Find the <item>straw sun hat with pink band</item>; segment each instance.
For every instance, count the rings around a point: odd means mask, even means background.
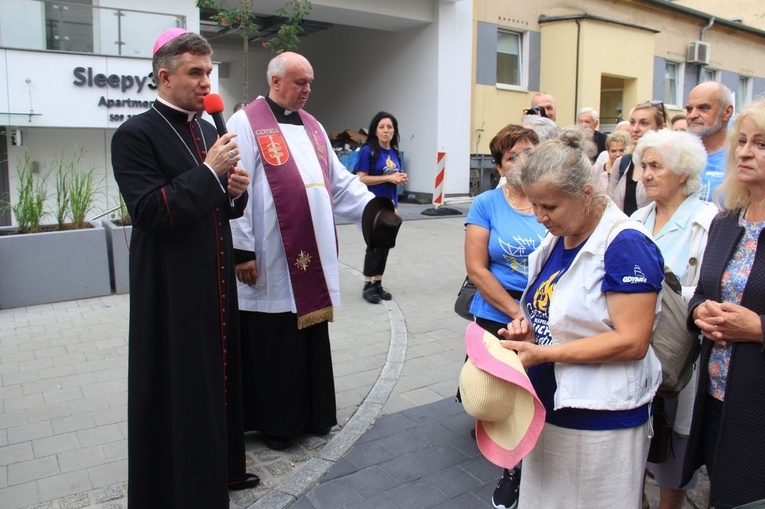
[[[514,467],[532,450],[538,439],[545,421],[545,410],[534,389],[516,353],[501,346],[497,338],[472,322],[466,330],[466,348],[469,359],[462,368],[459,381],[459,387],[463,406],[468,414],[476,418],[476,439],[479,450],[488,460],[499,466],[510,469]]]

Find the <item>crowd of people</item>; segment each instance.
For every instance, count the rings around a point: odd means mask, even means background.
[[[710,506],[725,509],[765,498],[765,445],[759,429],[765,422],[765,351],[763,335],[765,256],[758,243],[765,221],[765,102],[756,102],[733,117],[732,93],[721,83],[705,82],[690,90],[684,117],[670,119],[662,101],[641,101],[630,110],[628,127],[601,134],[596,109],[582,108],[577,126],[557,127],[554,97],[538,93],[518,124],[508,124],[491,140],[490,150],[501,184],[475,198],[465,221],[465,266],[477,292],[469,310],[493,341],[516,355],[547,414],[535,445],[520,463],[506,464],[491,503],[498,509],[556,507],[641,507],[646,470],[661,484],[661,509],[680,508],[704,464],[710,477]],[[337,423],[329,328],[340,295],[335,214],[361,225],[367,242],[362,297],[371,304],[392,298],[381,282],[399,225],[397,187],[405,183],[396,116],[381,110],[372,120],[353,175],[338,161],[324,127],[304,109],[314,77],[309,60],[289,51],[272,58],[267,68],[268,94],[236,108],[224,133],[199,118],[210,90],[212,51],[204,37],[175,28],[158,37],[152,56],[159,97],[149,110],[128,120],[115,133],[112,145],[114,175],[132,217],[128,429],[129,507],[229,507],[228,491],[257,487],[260,478],[245,469],[244,432],[257,431],[268,448],[285,449],[300,435],[326,435]],[[703,344],[692,379],[676,397],[657,397],[663,371],[650,341],[661,312],[662,283],[666,267],[679,277],[688,307],[687,326]],[[666,460],[648,461],[653,412],[660,405],[671,428],[672,448]]]
[[[551,507],[645,507],[644,476],[650,473],[660,486],[660,509],[682,509],[687,490],[696,486],[702,465],[709,474],[709,505],[717,509],[735,507],[765,498],[765,486],[757,474],[765,467],[764,442],[754,430],[765,422],[761,399],[764,387],[763,309],[757,291],[760,278],[765,278],[758,241],[765,222],[765,102],[756,102],[739,113],[728,130],[733,113],[732,94],[722,83],[705,82],[690,90],[685,115],[670,118],[662,101],[641,101],[630,110],[628,128],[617,128],[605,138],[605,149],[592,165],[597,112],[585,107],[578,118],[579,127],[556,128],[555,136],[522,152],[513,169],[532,214],[548,233],[528,258],[525,289],[501,306],[510,320],[504,328],[482,317],[484,296],[473,308],[476,323],[495,336],[503,347],[515,351],[546,410],[545,425],[536,444],[519,466],[509,464],[493,495],[493,506],[500,509]],[[661,314],[660,298],[665,268],[678,276],[688,308],[688,327],[703,345],[689,383],[675,397],[656,395],[663,371],[651,345],[651,334]],[[479,280],[481,271],[500,274],[518,265],[486,255],[490,227],[478,220],[489,198],[478,195],[466,220],[465,260],[468,273]],[[668,454],[648,460],[649,445],[659,438],[654,413],[659,411],[670,429]],[[544,111],[556,111],[551,94],[539,94],[522,118],[544,100]],[[504,236],[525,235],[520,222],[507,221]],[[509,154],[491,150],[497,169]],[[479,293],[496,294],[495,288],[485,285],[477,285]],[[508,124],[497,136],[521,128]],[[485,264],[499,265],[488,271]]]

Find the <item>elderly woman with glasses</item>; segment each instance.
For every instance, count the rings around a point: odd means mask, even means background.
[[[631,217],[643,223],[661,250],[665,263],[680,280],[686,302],[690,300],[698,281],[710,224],[718,211],[716,205],[700,200],[696,193],[701,186],[700,175],[706,164],[706,152],[700,138],[689,133],[667,130],[647,132],[639,141],[632,157],[635,165],[642,168],[641,180],[647,196],[653,202],[636,211]],[[687,385],[676,398],[655,398],[656,411],[664,414],[671,429],[671,450],[664,461],[650,462],[646,464],[660,487],[660,509],[682,509],[686,491],[697,484],[698,471],[687,485],[681,481],[684,457],[690,428],[696,381],[696,369]]]
[[[608,135],[606,139],[606,149],[604,152],[607,156],[603,163],[597,162],[592,166],[598,175],[600,175],[603,186],[603,189],[607,189],[611,179],[611,176],[615,167],[614,163],[626,153],[628,154],[632,152],[633,145],[629,133],[621,130],[617,130]]]
[[[620,209],[629,215],[650,202],[641,183],[642,168],[633,164],[631,155],[626,154],[613,163],[616,170],[612,173],[609,183],[608,194]],[[633,144],[637,143],[644,134],[650,131],[656,131],[667,127],[667,115],[662,101],[646,101],[637,104],[631,111],[629,119],[630,125],[629,133]]]

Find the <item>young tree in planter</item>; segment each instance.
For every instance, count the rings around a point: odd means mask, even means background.
[[[220,26],[233,30],[239,30],[243,44],[243,82],[242,101],[249,101],[248,78],[249,44],[251,39],[259,35],[261,27],[256,23],[256,17],[253,13],[253,0],[239,0],[239,7],[227,9],[222,6],[221,0],[197,0],[197,8],[217,10],[217,14],[209,17]],[[263,47],[276,54],[286,51],[296,51],[299,41],[299,34],[303,32],[301,25],[302,21],[311,12],[312,6],[310,0],[287,0],[286,4],[276,12],[285,20],[274,37],[262,43]]]

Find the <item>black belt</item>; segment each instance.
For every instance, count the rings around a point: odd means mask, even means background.
[[[516,300],[520,300],[522,296],[523,292],[522,291],[514,290],[506,290],[508,294]]]

